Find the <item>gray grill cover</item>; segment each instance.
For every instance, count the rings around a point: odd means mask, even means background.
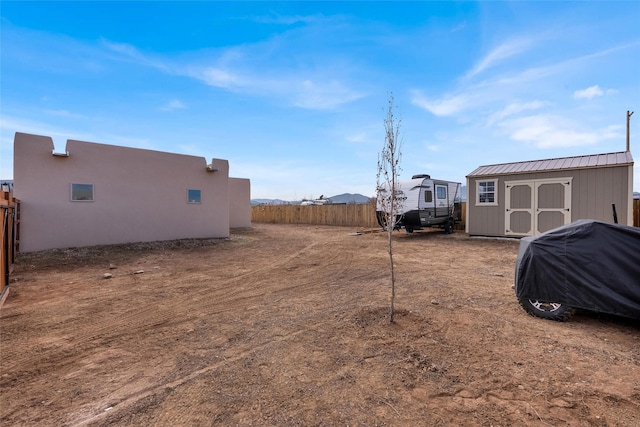
[[[591,220],[579,220],[568,225],[557,228],[540,235],[521,239],[516,265],[515,278],[516,297],[520,298],[562,303],[568,306],[640,319],[640,229],[632,227]]]

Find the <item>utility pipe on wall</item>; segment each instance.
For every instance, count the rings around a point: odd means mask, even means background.
[[[626,129],[626,151],[630,153],[630,119],[634,112],[632,111],[627,110]]]

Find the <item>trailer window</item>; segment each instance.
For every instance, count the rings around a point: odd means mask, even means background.
[[[447,199],[446,188],[445,186],[436,186],[437,195],[437,199]]]
[[[489,180],[487,181],[477,181],[476,201],[476,205],[497,205],[497,189],[496,180]]]
[[[426,190],[424,194],[424,198],[426,203],[431,203],[433,200],[433,195],[431,190]]]

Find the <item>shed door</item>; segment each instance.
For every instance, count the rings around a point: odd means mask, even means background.
[[[536,197],[535,204],[536,208],[535,221],[535,229],[537,234],[543,233],[552,229],[571,222],[571,179],[563,179],[565,180],[545,181],[535,181],[535,191]]]
[[[533,225],[534,215],[533,211],[534,201],[533,193],[534,185],[534,181],[516,181],[514,182],[505,182],[505,204],[506,208],[505,217],[505,235],[529,236],[533,234]]]
[[[522,236],[528,236],[542,233],[557,227],[571,222],[571,178],[559,179],[505,182],[505,235]]]

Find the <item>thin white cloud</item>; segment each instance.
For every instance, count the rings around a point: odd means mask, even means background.
[[[110,52],[111,52],[117,55],[112,58],[119,59],[123,59],[146,66],[153,67],[165,72],[169,71],[169,67],[161,60],[152,58],[151,56],[139,51],[135,46],[124,43],[116,43],[102,38],[101,43]]]
[[[309,24],[316,23],[324,18],[319,15],[281,15],[276,13],[272,13],[268,15],[257,16],[249,18],[255,22],[267,24],[272,24],[291,25],[300,23]]]
[[[154,150],[158,150],[157,145],[156,145],[160,140],[153,140],[147,137],[141,138],[128,136],[124,136],[120,134],[110,134],[106,133],[106,134],[100,136],[100,138],[96,140],[95,138],[89,139],[88,141],[128,147],[145,149]]]
[[[551,103],[543,101],[536,100],[528,102],[520,103],[513,103],[508,105],[501,110],[491,115],[488,120],[488,125],[490,126],[495,124],[505,119],[505,118],[513,116],[525,111],[536,110],[546,107],[550,106]]]
[[[595,97],[599,97],[605,95],[605,93],[611,93],[608,91],[606,92],[597,85],[595,85],[584,89],[575,91],[574,94],[574,98],[579,99],[591,99]]]
[[[513,119],[500,124],[508,133],[510,139],[528,144],[537,148],[558,148],[569,147],[592,146],[613,139],[622,138],[621,126],[609,126],[598,129],[588,129],[580,126],[585,125],[570,122],[562,117],[550,115],[535,115]]]
[[[354,88],[350,78],[352,66],[348,57],[322,58],[317,54],[308,54],[306,46],[302,45],[306,36],[298,30],[283,33],[262,42],[229,47],[222,49],[208,49],[197,52],[184,52],[180,58],[168,58],[162,59],[143,52],[131,45],[104,40],[102,42],[109,52],[118,56],[120,60],[132,61],[144,66],[149,66],[171,75],[186,76],[197,80],[209,86],[236,93],[240,93],[252,96],[267,97],[282,101],[299,108],[310,109],[333,109],[366,96],[364,91]],[[264,22],[290,24],[298,22],[312,24],[324,18],[312,16],[273,16],[252,19],[260,19]],[[296,49],[302,49],[301,54],[296,54]]]
[[[419,92],[414,92],[412,99],[413,104],[428,111],[437,116],[450,116],[470,108],[474,102],[474,95],[470,93],[462,93],[455,95],[451,95],[438,99],[429,99]]]
[[[420,170],[427,171],[431,171],[440,169],[440,165],[439,165],[435,163],[422,163],[418,162],[420,163],[416,163],[416,167]],[[410,176],[406,177],[410,179]]]
[[[314,77],[308,74],[308,78],[304,78],[304,73],[284,73],[279,77],[271,77],[266,74],[262,75],[243,73],[215,67],[210,67],[202,69],[192,68],[188,71],[188,75],[201,81],[210,86],[216,87],[234,92],[262,96],[284,99],[293,106],[306,109],[332,109],[366,96],[364,92],[349,88],[345,83],[334,79],[326,80],[322,76]]]
[[[233,72],[216,67],[207,67],[201,70],[193,69],[186,74],[202,81],[207,85],[227,89],[239,88],[248,86],[248,84],[237,74]]]
[[[67,139],[74,139],[86,141],[90,141],[93,139],[92,135],[74,130],[65,129],[56,124],[55,125],[37,120],[26,119],[7,115],[3,115],[0,130],[3,136],[10,134],[11,143],[13,143],[13,139],[15,132],[21,132],[38,135],[51,137],[54,142],[55,149],[59,151],[64,151]]]
[[[531,83],[549,76],[560,71],[552,67],[540,67],[529,69],[509,75],[475,84],[462,83],[457,90],[438,98],[428,98],[420,91],[413,91],[412,104],[424,109],[437,116],[443,117],[448,116],[454,116],[460,113],[471,110],[482,110],[483,115],[495,109],[494,104],[503,104],[506,96],[526,96],[530,91]],[[532,103],[519,105],[514,104],[510,107],[502,107],[495,117],[488,121],[494,121],[501,115],[515,114],[515,110],[510,112],[508,108],[536,109],[545,106],[538,104],[546,101],[532,101]]]
[[[563,76],[576,70],[586,67],[597,59],[623,51],[623,50],[636,49],[640,46],[640,42],[636,42],[617,46],[584,55],[572,57],[553,63],[542,66],[533,66],[507,74],[501,75],[495,79],[483,82],[483,85],[490,85],[497,88],[508,86],[512,88],[520,87],[525,88],[530,87],[533,82],[558,75]],[[606,93],[616,93],[614,89]]]
[[[166,104],[160,107],[161,112],[162,111],[172,111],[180,109],[186,109],[187,107],[186,105],[179,100],[175,99],[170,101]]]
[[[133,58],[140,59],[144,59],[144,56],[140,54],[140,52],[133,46],[129,44],[112,42],[107,40],[102,40],[103,44],[110,50]]]
[[[412,103],[439,117],[452,116],[462,118],[461,113],[475,112],[479,116],[487,116],[488,125],[494,125],[504,118],[527,110],[544,108],[553,105],[547,101],[539,100],[519,104],[512,103],[504,107],[504,103],[511,98],[528,98],[540,95],[538,88],[552,87],[555,83],[554,76],[561,76],[595,59],[637,46],[637,43],[629,43],[589,54],[570,58],[552,64],[523,68],[519,65],[509,72],[504,72],[496,77],[472,84],[468,79],[460,80],[456,89],[440,97],[426,97],[421,91],[413,90]],[[533,45],[532,41],[521,39],[522,41],[504,44],[502,48],[498,49],[467,74],[468,76],[486,69],[500,59],[505,59],[516,52],[518,47]],[[612,89],[604,90],[596,86],[580,92],[578,96],[595,96],[601,92],[608,95],[617,92]]]
[[[202,146],[194,143],[192,144],[179,144],[178,147],[179,148],[178,152],[182,154],[197,156],[203,156],[204,154],[202,151]]]
[[[466,28],[467,24],[467,22],[466,21],[462,21],[462,22],[455,26],[449,31],[452,33],[453,33],[464,30]]]
[[[365,143],[370,141],[370,137],[366,133],[362,132],[358,133],[345,136],[345,140],[349,142],[356,143]]]
[[[475,65],[465,76],[465,78],[471,78],[483,72],[512,57],[519,55],[528,50],[535,44],[532,38],[519,38],[518,39],[508,40],[492,50]]]
[[[71,118],[77,119],[86,118],[84,115],[66,110],[44,110],[43,112],[48,115],[54,116],[58,117]]]
[[[79,130],[76,128],[71,129],[63,127],[56,123],[50,123],[45,121],[26,119],[19,117],[3,115],[0,128],[0,134],[3,138],[2,142],[9,141],[13,142],[13,137],[15,132],[21,132],[38,135],[52,137],[56,151],[64,151],[67,140],[76,140],[131,147],[153,149],[153,145],[149,138],[138,138],[116,134],[101,133],[99,137],[90,132]]]
[[[310,109],[332,109],[346,103],[352,102],[365,96],[363,93],[350,89],[340,82],[335,80],[327,81],[321,81],[303,80],[295,92],[291,94],[293,101],[293,105],[303,108]]]

